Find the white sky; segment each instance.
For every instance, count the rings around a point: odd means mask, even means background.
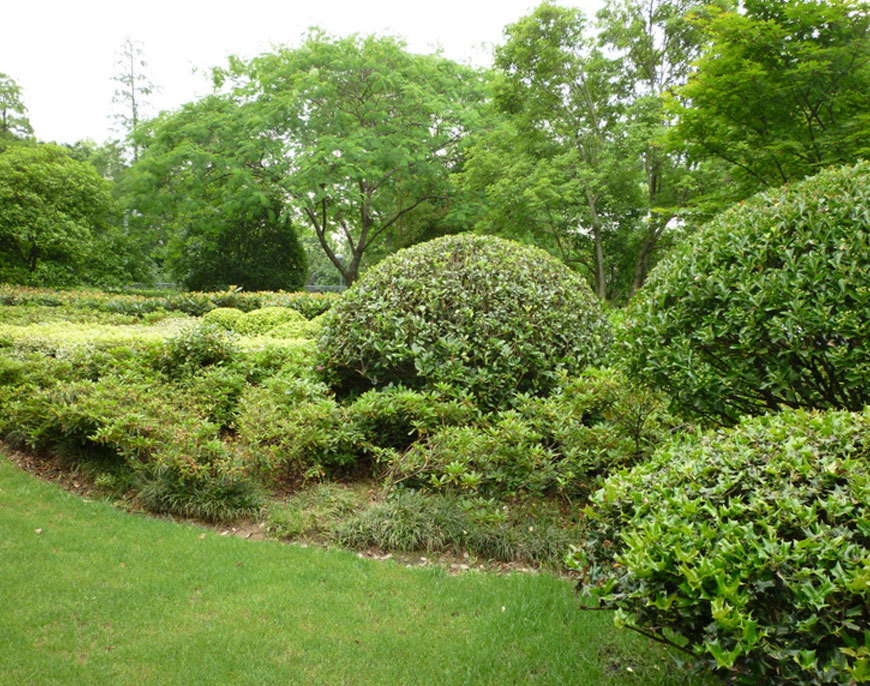
[[[309,27],[318,26],[336,35],[377,33],[404,37],[411,52],[431,52],[440,46],[448,58],[481,66],[491,64],[491,47],[501,42],[503,28],[535,9],[537,0],[430,0],[423,2],[412,0],[156,0],[23,0],[6,2],[0,15],[0,71],[15,79],[23,91],[23,99],[38,139],[68,143],[87,137],[99,142],[115,136],[112,123],[115,64],[124,37],[141,43],[151,79],[162,90],[151,97],[151,115],[162,109],[172,109],[209,91],[207,69],[224,64],[227,55],[254,56],[277,44],[296,44]],[[588,15],[596,12],[602,0],[562,0],[562,4],[581,7]]]

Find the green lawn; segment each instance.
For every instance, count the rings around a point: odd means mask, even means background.
[[[578,612],[570,584],[549,576],[466,574],[454,578],[437,568],[415,568],[358,558],[355,554],[222,537],[213,531],[124,513],[106,503],[87,501],[28,475],[0,455],[0,684],[344,684],[692,684],[657,647],[630,633],[614,630],[609,614]]]

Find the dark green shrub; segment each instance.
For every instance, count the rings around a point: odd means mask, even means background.
[[[246,385],[245,375],[232,367],[217,366],[206,368],[185,380],[179,389],[177,402],[185,403],[208,421],[213,423],[224,429],[233,427],[239,400]]]
[[[325,321],[319,341],[322,348],[324,373],[339,395],[397,383],[412,388],[428,388],[441,381],[471,391],[485,409],[503,406],[516,391],[543,395],[554,386],[561,371],[573,373],[599,360],[609,342],[610,328],[584,280],[541,250],[495,237],[460,235],[440,238],[395,253],[367,272],[338,302]]]
[[[870,179],[870,162],[829,170],[794,185],[760,194],[720,215],[654,270],[628,315],[621,346],[631,371],[667,392],[681,410],[729,425],[743,415],[785,407],[861,409],[870,399]]]
[[[684,647],[704,666],[726,670],[746,684],[844,684],[870,680],[870,409],[861,414],[791,410],[780,414],[747,419],[733,429],[708,434],[695,441],[667,446],[649,461],[610,477],[587,509],[587,532],[575,555],[575,565],[583,577],[582,591],[618,612],[616,617],[663,641]]]
[[[506,411],[490,424],[482,426],[448,426],[421,440],[404,453],[393,452],[389,466],[388,479],[393,482],[451,492],[479,493],[500,498],[515,495],[540,494],[554,489],[558,483],[559,467],[557,453],[541,444],[541,435],[519,417],[515,411]]]
[[[405,451],[385,451],[380,458],[388,466],[387,480],[439,490],[477,492],[500,498],[516,495],[537,495],[557,492],[567,496],[587,495],[610,470],[630,465],[650,455],[659,444],[669,440],[678,423],[665,411],[666,400],[659,394],[631,383],[618,370],[589,368],[577,377],[563,379],[552,394],[542,398],[521,394],[511,399],[516,408],[485,416],[474,412],[471,403],[445,405],[452,413],[431,415],[439,406],[419,394],[417,412],[427,409],[431,421],[416,431],[401,422],[396,425],[395,437],[410,434],[416,442],[405,450],[411,442],[380,443],[382,447],[398,448]],[[363,399],[379,399],[378,392],[368,392],[349,408],[349,415]],[[391,419],[385,412],[392,406],[381,399],[383,420]],[[389,425],[382,425],[381,433],[390,437]]]
[[[647,457],[664,442],[668,441],[678,427],[684,431],[691,430],[667,412],[667,398],[662,394],[631,381],[619,370],[611,368],[588,368],[575,377],[565,379],[549,396],[538,398],[525,396],[514,399],[517,412],[541,437],[541,443],[558,454],[560,461],[558,478],[562,490],[571,493],[588,493],[601,476],[613,470],[630,465]]]

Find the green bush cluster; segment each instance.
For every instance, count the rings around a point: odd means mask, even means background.
[[[668,394],[684,412],[732,425],[741,415],[790,407],[861,409],[870,399],[870,162],[853,166],[831,169],[798,183],[758,195],[723,213],[654,270],[626,318],[620,351],[632,372]]]
[[[742,683],[843,684],[870,680],[870,466],[870,409],[861,413],[789,411],[745,420],[736,427],[662,449],[649,461],[610,477],[588,506],[585,535],[573,562],[583,577],[582,590],[605,607],[616,610],[620,620],[690,652],[703,665],[726,671]]]
[[[483,408],[503,407],[516,392],[546,394],[556,383],[561,372],[575,373],[600,360],[610,340],[610,326],[584,280],[543,251],[499,238],[470,235],[441,237],[397,252],[371,269],[336,303],[319,337],[325,377],[340,396],[396,383],[413,388],[430,388],[441,382],[471,391]]]
[[[204,321],[212,323],[225,329],[231,331],[235,330],[235,326],[237,322],[244,314],[243,310],[233,307],[219,307],[205,313],[202,317]]]
[[[193,404],[178,402],[178,389],[151,377],[129,373],[107,375],[98,380],[55,383],[41,389],[20,387],[4,398],[0,433],[12,443],[39,449],[49,449],[67,457],[99,458],[114,467],[122,466],[130,472],[140,500],[152,510],[209,520],[231,519],[256,512],[262,504],[259,488],[249,476],[245,464],[231,447],[220,440],[218,426],[206,420]]]
[[[560,493],[571,496],[588,494],[610,470],[630,465],[649,456],[658,445],[668,440],[679,423],[667,412],[665,397],[631,383],[618,370],[590,368],[577,377],[564,379],[551,395],[541,398],[521,394],[513,399],[514,408],[450,423],[442,428],[428,431],[407,450],[390,452],[385,455],[391,481],[443,491],[466,491],[501,498],[526,494]]]
[[[305,317],[294,309],[286,307],[271,306],[260,308],[243,314],[235,322],[233,326],[234,330],[243,335],[254,336],[263,335],[280,325],[290,323],[301,323],[306,322]]]
[[[208,312],[203,316],[203,320],[212,322],[227,330],[248,336],[266,336],[277,339],[315,339],[321,328],[323,314],[309,320],[294,309],[285,307],[271,306],[250,311],[246,313],[236,308],[217,308]]]
[[[192,316],[201,316],[216,308],[236,308],[245,312],[268,306],[288,307],[297,310],[308,320],[327,311],[342,296],[332,293],[318,293],[271,291],[250,292],[233,289],[212,293],[189,292],[166,292],[161,295],[138,295],[79,289],[64,291],[23,287],[0,284],[0,305],[17,305],[69,306],[102,312],[141,316],[154,312],[177,312]]]

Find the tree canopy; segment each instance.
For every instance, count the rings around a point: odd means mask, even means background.
[[[449,173],[456,166],[463,135],[473,123],[476,106],[483,97],[479,73],[436,55],[411,55],[401,42],[391,38],[354,36],[336,39],[314,30],[298,49],[282,48],[246,63],[232,59],[228,69],[215,72],[218,85],[232,84],[235,96],[243,100],[256,123],[256,134],[281,143],[263,160],[293,208],[314,231],[322,248],[349,284],[356,280],[365,253],[390,232],[399,233],[409,224],[419,224],[420,216],[450,201]]]
[[[670,103],[670,111],[679,118],[670,140],[695,160],[714,159],[725,163],[729,175],[705,194],[710,214],[754,193],[808,176],[829,165],[849,163],[870,154],[870,118],[867,95],[870,91],[870,4],[854,0],[746,0],[743,11],[712,9],[691,19],[703,33],[708,44],[688,80]]]
[[[213,95],[154,119],[138,138],[145,151],[124,182],[125,194],[131,210],[135,210],[134,221],[150,234],[154,245],[164,245],[162,255],[169,273],[189,288],[202,289],[233,284],[252,290],[295,289],[305,283],[305,258],[283,201],[271,160],[276,143],[261,134],[256,116],[233,97]]]
[[[61,147],[49,144],[12,145],[0,152],[0,280],[19,283],[65,285],[80,283],[110,283],[129,276],[131,268],[142,260],[131,254],[117,225],[116,207],[111,194],[111,185],[89,165],[70,158]]]
[[[5,74],[0,73],[0,146],[5,141],[27,137],[34,133],[26,114],[27,110],[21,98],[21,88],[15,80]]]

